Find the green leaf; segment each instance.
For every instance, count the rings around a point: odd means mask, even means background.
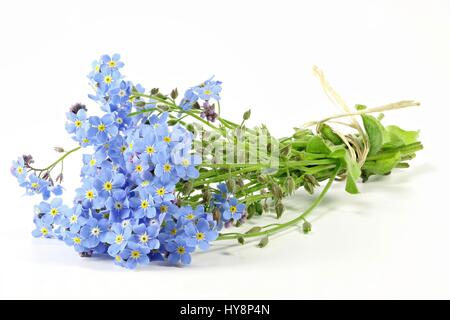
[[[335,145],[339,145],[344,143],[340,137],[335,132],[330,126],[324,123],[321,123],[319,126],[319,131],[324,138],[331,142]]]
[[[377,153],[380,151],[384,144],[389,142],[389,136],[386,130],[379,120],[372,116],[368,115],[362,115],[363,124],[367,133],[370,144],[370,148],[369,155],[372,155]]]
[[[351,194],[355,194],[359,193],[359,191],[356,183],[359,178],[361,174],[361,169],[360,171],[359,165],[350,159],[347,162],[347,168],[346,187],[346,191],[350,193]]]
[[[352,160],[348,150],[343,147],[338,147],[329,155],[331,158],[335,158],[339,160],[341,168],[346,168],[347,173],[346,182],[346,191],[351,194],[355,194],[359,193],[356,182],[361,177],[361,171],[359,167],[358,163]]]
[[[386,144],[385,143],[385,147],[391,147],[389,146],[396,147],[414,143],[418,141],[419,131],[408,131],[404,130],[397,126],[392,125],[386,127],[386,130],[390,137],[390,143]]]
[[[330,148],[327,145],[322,138],[318,136],[314,136],[314,137],[310,139],[306,147],[306,152],[310,153],[321,154],[330,154],[331,152]]]
[[[394,154],[393,153],[392,157],[382,159],[373,161],[367,161],[364,165],[364,169],[369,171],[370,173],[378,175],[384,175],[390,173],[397,165],[400,162],[401,158],[401,154],[402,153],[398,152]]]

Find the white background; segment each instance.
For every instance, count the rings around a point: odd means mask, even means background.
[[[0,3],[0,47],[1,129],[0,298],[378,298],[450,298],[450,218],[448,206],[448,130],[450,74],[450,1],[342,1],[109,1],[9,1]],[[415,99],[422,102],[422,107],[386,114],[386,123],[395,123],[410,129],[419,129],[426,148],[412,163],[412,168],[361,185],[361,195],[350,196],[338,182],[312,219],[313,234],[306,236],[295,230],[273,238],[268,248],[258,249],[254,245],[217,244],[210,252],[195,254],[192,266],[182,268],[153,265],[133,271],[121,270],[108,260],[82,259],[61,242],[32,239],[32,205],[40,199],[21,197],[22,191],[9,174],[10,161],[22,153],[32,153],[41,165],[58,156],[51,149],[57,145],[69,148],[74,144],[64,131],[65,111],[76,101],[87,103],[91,110],[97,107],[86,98],[89,91],[86,78],[91,62],[101,54],[120,52],[126,64],[124,72],[130,80],[168,91],[177,85],[180,91],[214,75],[223,82],[223,115],[238,120],[248,107],[253,107],[252,124],[266,123],[276,135],[288,135],[294,126],[338,112],[325,96],[310,68],[316,63],[325,71],[330,81],[350,104],[360,103],[375,106],[404,99]],[[66,165],[68,196],[77,185],[80,155],[75,155]],[[288,218],[306,207],[312,198],[300,192],[289,201]]]

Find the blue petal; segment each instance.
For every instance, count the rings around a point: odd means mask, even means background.
[[[187,265],[189,265],[191,262],[191,257],[190,255],[186,253],[186,254],[181,255],[181,260],[182,264]]]

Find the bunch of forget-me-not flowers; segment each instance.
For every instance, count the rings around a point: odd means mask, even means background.
[[[250,110],[245,112],[239,124],[220,117],[221,82],[211,78],[187,90],[177,103],[178,89],[164,95],[156,87],[147,92],[142,86],[126,80],[120,72],[124,65],[119,55],[104,55],[94,63],[88,77],[94,93],[88,96],[98,104],[103,112],[101,116],[88,115],[86,106],[79,103],[72,106],[67,114],[66,129],[79,146],[67,151],[59,147],[54,149],[62,155],[56,161],[43,168],[36,167],[32,155],[23,155],[13,162],[11,171],[28,195],[41,195],[44,200],[35,206],[33,236],[62,240],[82,256],[103,255],[110,256],[116,264],[129,268],[155,261],[167,261],[171,264],[190,264],[192,254],[196,249],[207,250],[214,240],[236,240],[242,245],[250,238],[260,239],[258,247],[266,247],[270,236],[301,224],[304,233],[311,232],[311,225],[307,218],[322,200],[335,180],[346,181],[346,192],[354,194],[359,192],[356,182],[360,177],[364,181],[375,175],[386,175],[396,168],[409,168],[409,163],[422,148],[417,131],[407,131],[395,126],[381,125],[382,114],[373,118],[372,113],[420,105],[413,101],[404,101],[375,108],[357,105],[352,112],[345,106],[345,113],[310,123],[296,129],[292,136],[276,139],[272,137],[266,126],[247,128],[246,123],[250,116]],[[285,211],[284,199],[301,187],[312,195],[323,181],[328,181],[321,192],[304,212],[287,221],[254,226],[245,232],[241,231],[222,233],[223,228],[240,227],[249,219],[269,213],[279,220]],[[79,150],[83,151],[81,174],[81,183],[70,207],[62,199],[63,164],[66,157]],[[337,124],[332,119],[351,118],[351,123],[338,122],[357,132],[343,134],[330,125]],[[337,101],[342,101],[324,78],[320,70],[316,69],[325,91]],[[354,116],[361,116],[362,123],[358,122]],[[308,126],[316,126],[316,131],[310,130]],[[62,169],[54,176],[56,168]]]

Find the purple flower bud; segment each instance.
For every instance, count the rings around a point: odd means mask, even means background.
[[[23,155],[23,157],[24,163],[26,167],[30,167],[31,164],[34,163],[34,160],[32,156],[30,155]]]
[[[79,110],[83,109],[83,110],[87,111],[87,109],[85,105],[80,103],[77,103],[70,108],[70,112],[71,112],[75,114],[77,114]]]
[[[58,183],[62,183],[63,179],[63,173],[61,173],[56,177],[55,181]]]
[[[205,101],[202,106],[203,111],[202,111],[200,115],[202,118],[206,118],[208,121],[213,122],[215,121],[218,116],[218,115],[215,111],[215,106],[214,104],[210,105],[208,101]]]
[[[85,258],[93,257],[92,256],[92,251],[88,251],[90,252],[83,252],[79,253],[80,257]]]

